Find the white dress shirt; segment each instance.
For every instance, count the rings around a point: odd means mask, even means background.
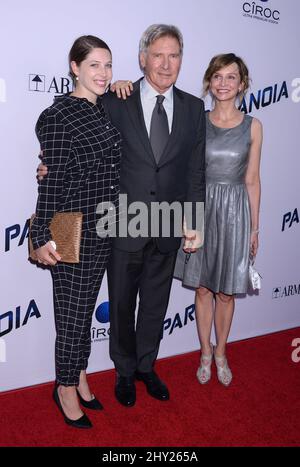
[[[146,128],[149,136],[150,136],[150,129],[152,113],[157,101],[156,96],[160,94],[151,86],[146,77],[140,81],[140,93],[142,106]],[[169,134],[172,130],[173,114],[173,84],[166,92],[162,94],[165,98],[163,102],[163,105],[166,112],[168,121],[169,129]]]

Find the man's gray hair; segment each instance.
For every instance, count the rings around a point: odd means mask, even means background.
[[[180,48],[180,53],[182,56],[183,50],[183,38],[182,34],[178,28],[174,25],[160,24],[153,24],[146,29],[141,38],[139,45],[139,53],[143,52],[146,53],[148,48],[153,42],[162,37],[168,36],[173,37],[178,41]]]

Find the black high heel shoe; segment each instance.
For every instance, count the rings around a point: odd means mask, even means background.
[[[100,401],[94,396],[93,396],[94,398],[92,400],[88,401],[84,400],[80,394],[77,388],[76,387],[77,394],[80,402],[82,406],[88,409],[93,410],[103,410],[104,408]]]
[[[72,420],[67,417],[64,412],[59,398],[58,391],[58,386],[56,385],[53,391],[53,399],[63,416],[66,424],[67,424],[76,428],[86,429],[91,428],[92,428],[92,424],[88,418],[84,413],[83,416],[76,420]]]

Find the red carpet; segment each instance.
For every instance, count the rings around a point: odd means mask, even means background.
[[[168,402],[159,402],[148,396],[143,383],[137,382],[137,402],[135,407],[128,409],[119,405],[113,396],[114,380],[114,371],[109,371],[90,375],[89,380],[92,388],[104,404],[105,410],[98,413],[88,412],[95,427],[91,430],[77,430],[64,424],[62,417],[52,401],[51,395],[53,384],[48,384],[0,394],[0,446],[96,446],[113,447],[136,446],[184,446],[300,446],[300,400],[299,396],[300,376],[300,364],[292,361],[291,354],[294,349],[291,345],[293,338],[300,338],[300,327],[287,331],[229,344],[228,355],[234,378],[230,387],[224,388],[217,380],[215,367],[212,381],[204,386],[199,385],[195,375],[199,359],[198,352],[165,359],[158,362],[156,370],[169,387],[172,399]]]

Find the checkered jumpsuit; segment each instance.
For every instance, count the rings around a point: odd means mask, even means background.
[[[120,134],[106,117],[100,99],[95,106],[86,99],[72,96],[63,96],[56,99],[53,105],[41,114],[35,127],[43,152],[43,162],[48,168],[48,174],[39,184],[39,191],[35,217],[31,233],[34,249],[42,246],[52,239],[48,224],[56,211],[81,211],[83,215],[83,226],[79,264],[58,263],[51,268],[53,281],[55,318],[57,335],[55,348],[56,376],[57,383],[66,386],[78,385],[80,372],[87,368],[91,347],[90,328],[95,305],[110,251],[110,239],[97,237],[96,224],[100,217],[95,213],[99,202],[112,202],[116,207],[119,191],[119,177],[121,146]]]

